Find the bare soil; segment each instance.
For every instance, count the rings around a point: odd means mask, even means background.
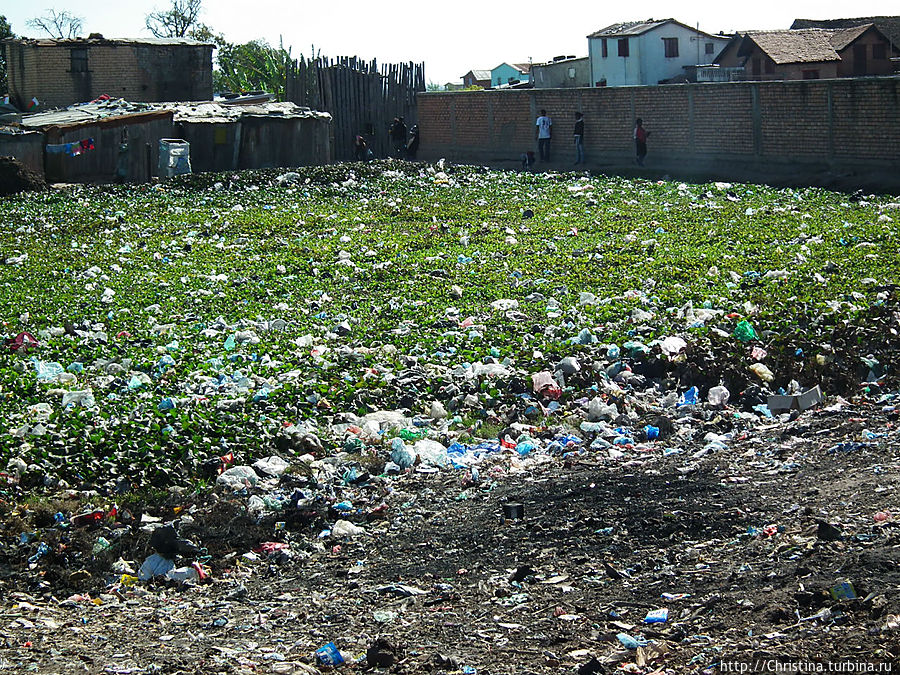
[[[0,557],[0,672],[71,673],[312,673],[314,649],[333,641],[348,661],[341,669],[366,672],[378,664],[395,673],[507,673],[720,672],[732,658],[755,664],[761,673],[772,658],[795,664],[804,661],[900,665],[900,597],[897,411],[881,402],[829,400],[826,407],[744,433],[726,449],[697,456],[703,432],[731,427],[727,412],[704,421],[697,417],[698,439],[681,454],[633,456],[614,461],[591,451],[566,457],[496,455],[482,464],[477,485],[466,472],[413,473],[397,478],[366,477],[289,516],[274,514],[257,522],[246,514],[247,496],[218,491],[169,495],[154,505],[131,507],[132,525],[120,510],[116,527],[54,530],[51,513],[64,502],[6,504]],[[206,548],[210,580],[185,587],[170,581],[124,585],[110,567],[120,557],[140,563],[152,551],[139,522],[144,512],[166,520],[181,519],[178,533]],[[366,533],[343,541],[319,534],[339,516],[328,504],[351,493],[358,513],[349,515]],[[21,533],[36,530],[54,551],[28,568],[37,543],[20,544]],[[289,543],[289,550],[248,560],[244,555],[267,540]],[[843,580],[851,582],[857,599],[836,600],[828,590]],[[503,520],[503,503],[522,502],[524,519]],[[616,636],[622,633],[647,640],[651,646],[627,650]],[[90,550],[101,534],[115,542],[112,549],[93,556]],[[669,608],[666,623],[644,624],[648,611]]]

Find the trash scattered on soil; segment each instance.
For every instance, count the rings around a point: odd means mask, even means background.
[[[0,469],[0,671],[315,673],[328,669],[389,668],[404,672],[712,673],[726,660],[757,653],[898,661],[900,571],[897,566],[898,383],[894,369],[898,323],[895,201],[745,185],[701,185],[386,162],[280,171],[186,176],[159,186],[85,187],[10,198],[1,232]]]

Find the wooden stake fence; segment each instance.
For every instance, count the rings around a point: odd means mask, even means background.
[[[355,57],[343,57],[336,59],[321,57],[311,60],[299,59],[286,67],[285,99],[299,105],[331,113],[333,117],[333,155],[336,160],[353,160],[355,135],[362,134],[377,157],[390,157],[391,145],[388,130],[394,117],[403,116],[408,129],[417,123],[416,92],[425,91],[424,64],[405,63],[384,65],[379,69],[376,60],[365,62]]]

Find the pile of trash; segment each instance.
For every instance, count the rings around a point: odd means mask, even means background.
[[[108,672],[144,672],[152,661],[170,669],[305,672],[355,663],[436,672],[502,672],[512,665],[587,673],[713,672],[734,652],[850,654],[862,647],[889,661],[899,613],[894,545],[898,379],[892,367],[900,312],[891,264],[877,247],[893,230],[894,202],[723,184],[697,186],[391,163],[201,176],[150,188],[72,188],[58,205],[27,201],[5,218],[0,376],[0,584],[7,641],[18,665],[66,671],[68,654],[80,654]],[[759,256],[753,238],[772,217],[786,221],[777,239]],[[812,214],[845,219],[835,235]],[[0,650],[0,670],[13,661]]]
[[[42,176],[27,167],[14,157],[6,156],[0,156],[0,196],[6,196],[24,192],[45,190],[47,186]]]

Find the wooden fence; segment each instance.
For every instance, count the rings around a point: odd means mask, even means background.
[[[343,57],[336,59],[320,57],[312,60],[301,59],[288,64],[285,74],[285,99],[300,105],[331,113],[333,118],[333,156],[335,160],[353,160],[355,135],[362,134],[377,157],[388,157],[392,151],[388,130],[394,117],[403,116],[407,127],[411,128],[418,120],[416,94],[425,90],[424,63],[385,64],[379,68],[375,60],[365,62],[355,57]]]

